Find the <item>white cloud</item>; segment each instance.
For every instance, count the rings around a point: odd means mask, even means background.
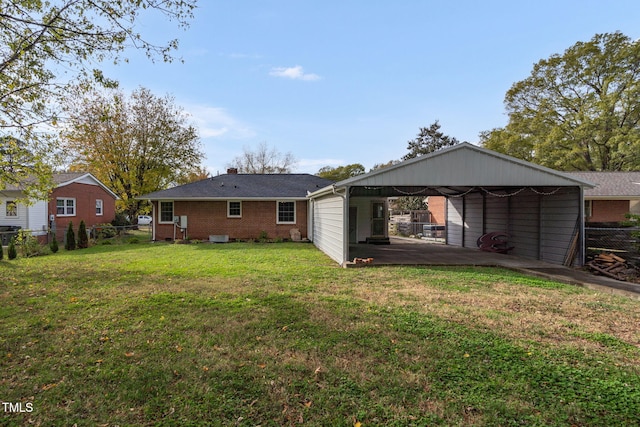
[[[184,107],[185,111],[189,113],[195,126],[199,129],[199,133],[202,138],[215,138],[224,135],[231,138],[240,139],[250,138],[255,136],[255,132],[246,125],[233,117],[223,108],[204,105],[192,104]]]
[[[271,69],[269,75],[276,77],[289,78],[287,79],[310,81],[315,81],[321,79],[319,75],[311,73],[305,73],[302,66],[297,65],[293,67],[276,67]]]

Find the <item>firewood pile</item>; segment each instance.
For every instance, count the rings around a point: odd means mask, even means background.
[[[593,273],[602,275],[613,278],[617,280],[632,282],[637,282],[640,277],[640,272],[637,268],[630,264],[623,258],[611,253],[601,253],[596,256],[590,261],[586,265]]]

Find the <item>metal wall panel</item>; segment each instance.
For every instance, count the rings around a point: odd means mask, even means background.
[[[464,224],[464,247],[475,248],[477,247],[477,239],[485,233],[483,232],[484,226],[483,201],[482,194],[475,193],[477,194],[470,194],[465,197]]]
[[[446,226],[447,240],[447,244],[454,246],[463,246],[463,198],[449,198],[447,201],[447,222]]]
[[[557,264],[562,264],[564,261],[575,234],[576,230],[576,225],[580,218],[580,192],[579,188],[572,188],[564,188],[552,195],[548,196],[543,196],[541,202],[541,234],[540,238],[541,250],[541,260]]]
[[[539,215],[540,211],[541,196],[530,191],[524,191],[515,196],[511,197],[509,201],[510,210],[510,226],[508,232],[510,236],[509,244],[515,248],[509,253],[515,255],[533,259],[538,259],[540,255],[540,244],[539,240],[540,230],[540,219]]]
[[[342,196],[338,195],[330,195],[313,200],[313,244],[338,263],[342,264],[346,258],[344,251],[344,240],[349,237],[344,235],[344,225],[346,220],[344,210],[344,200]]]

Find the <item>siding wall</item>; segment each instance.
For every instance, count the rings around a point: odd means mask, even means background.
[[[557,264],[562,264],[567,253],[567,249],[570,245],[574,234],[575,227],[580,215],[580,204],[579,189],[575,188],[566,188],[551,196],[543,196],[541,200],[541,260]]]
[[[509,243],[515,248],[509,253],[526,258],[537,259],[556,264],[562,264],[574,237],[577,221],[580,214],[580,190],[576,187],[565,187],[551,194],[542,195],[528,189],[516,195],[508,197],[486,194],[483,207],[482,194],[470,194],[462,198],[452,198],[448,199],[447,220],[447,242],[451,245],[477,248],[476,239],[485,232],[503,231],[510,235]],[[539,192],[552,192],[556,189],[549,188]]]
[[[344,209],[344,198],[338,195],[330,195],[320,198],[314,199],[313,214],[313,244],[335,261],[341,264],[345,261],[347,254],[345,254],[344,241],[349,237],[344,235],[344,226],[346,219]]]

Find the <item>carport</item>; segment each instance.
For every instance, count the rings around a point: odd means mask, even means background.
[[[583,190],[594,185],[566,174],[463,142],[459,145],[339,182],[309,194],[310,205],[309,222],[310,237],[316,246],[341,265],[346,266],[353,258],[349,244],[364,241],[380,244],[388,238],[388,219],[387,198],[398,196],[444,196],[446,200],[446,245],[477,249],[476,240],[487,232],[503,232],[509,234],[509,245],[514,247],[510,253],[517,257],[561,265],[566,264],[582,265],[584,261]]]

